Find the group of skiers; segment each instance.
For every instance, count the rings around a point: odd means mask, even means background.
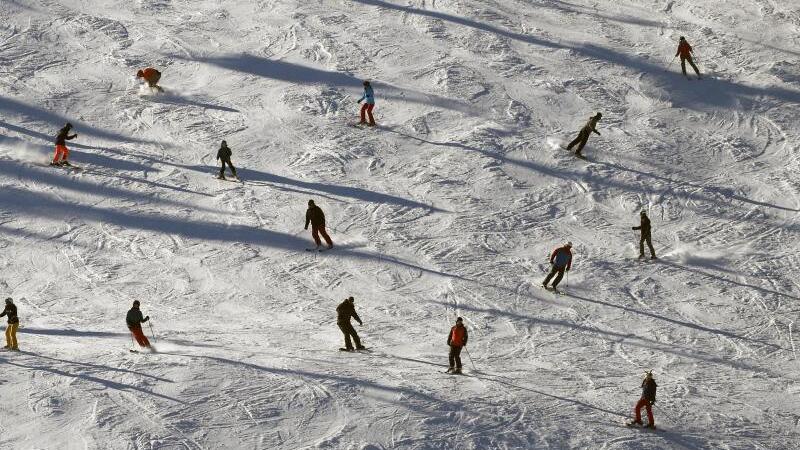
[[[339,350],[346,351],[365,350],[355,329],[350,322],[351,318],[364,325],[355,310],[354,298],[350,296],[337,306],[337,324],[344,336],[345,347]],[[468,332],[462,317],[458,317],[447,337],[449,367],[447,373],[462,374],[461,351],[468,343]],[[572,243],[568,242],[552,251],[549,260],[552,268],[541,285],[547,289],[552,279],[551,289],[558,293],[558,286],[566,272],[570,271],[572,264]],[[322,243],[320,237],[325,240],[328,249],[333,248],[333,243],[326,230],[324,212],[310,199],[306,214],[305,229],[312,226],[312,237],[316,245],[315,250],[319,250]],[[657,386],[651,372],[647,372],[642,384],[642,396],[635,408],[635,420],[628,425],[642,425],[641,409],[646,408],[650,429],[655,427],[652,411]],[[149,321],[149,316],[143,316],[139,301],[135,301],[126,316],[126,323],[136,344],[142,347],[153,349],[142,329],[142,324]],[[6,298],[4,311],[0,316],[8,316],[8,326],[6,330],[6,349],[19,351],[16,334],[19,323],[16,306],[11,298]],[[66,141],[76,138],[78,134],[70,134],[72,123],[66,123],[56,137],[55,155],[51,164],[69,166],[69,150],[66,146]],[[603,115],[599,112],[593,115],[566,149],[571,150],[575,147],[575,154],[582,158],[582,152],[592,132],[600,135],[596,128]],[[364,102],[360,110],[360,124],[376,126],[372,112],[375,106],[374,91],[369,81],[363,81],[364,93],[357,103]],[[640,225],[631,228],[641,231],[639,246],[640,258],[644,258],[644,243],[648,246],[652,259],[657,258],[652,243],[650,220],[644,210],[640,215]],[[681,35],[676,57],[680,56],[682,73],[686,76],[686,61],[700,78],[700,73],[692,58],[693,48]],[[217,159],[221,164],[218,178],[225,179],[226,165],[234,177],[238,178],[231,160],[232,152],[224,139],[217,153]],[[137,72],[136,79],[143,79],[151,89],[164,92],[158,84],[162,75],[158,70],[148,67]]]

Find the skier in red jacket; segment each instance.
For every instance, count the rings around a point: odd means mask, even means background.
[[[546,289],[549,282],[554,275],[556,277],[552,285],[553,291],[558,292],[557,286],[562,279],[565,271],[568,272],[571,268],[572,256],[571,250],[572,246],[572,242],[567,242],[564,246],[555,249],[550,256],[551,270],[541,285]]]
[[[466,328],[463,324],[463,318],[457,317],[455,326],[452,327],[448,336],[447,345],[450,346],[449,361],[449,368],[446,373],[457,374],[462,374],[462,364],[460,356],[462,348],[466,346],[468,338],[468,333]]]
[[[148,66],[147,68],[138,71],[136,77],[138,79],[143,78],[147,82],[149,87],[155,89],[160,92],[163,92],[163,89],[157,84],[161,77],[161,73],[157,70]]]
[[[684,36],[681,36],[680,38],[678,47],[675,56],[680,56],[681,62],[681,67],[683,75],[688,77],[686,70],[686,62],[688,61],[691,66],[694,70],[698,77],[698,78],[702,78],[699,70],[693,61],[692,55],[693,51],[692,47],[686,40]]]

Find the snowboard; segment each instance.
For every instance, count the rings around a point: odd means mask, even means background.
[[[626,427],[638,429],[646,431],[654,431],[652,432],[660,431],[664,431],[660,428],[649,428],[643,425],[641,425],[631,421],[627,421],[623,423]]]
[[[355,349],[339,348],[339,351],[346,352],[350,352],[354,353],[359,352],[365,352],[363,351],[369,352],[370,350],[371,349],[365,347],[360,349]]]
[[[234,177],[231,177],[221,178],[217,175],[214,175],[214,178],[219,180],[222,181],[237,182],[242,183],[242,181],[238,176]]]
[[[82,171],[83,169],[82,167],[70,164],[71,165],[67,165],[55,164],[51,163],[47,166],[57,168],[70,169],[78,171]]]

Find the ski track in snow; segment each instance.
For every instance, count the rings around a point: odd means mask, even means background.
[[[800,438],[797,342],[800,186],[797,181],[800,3],[763,0],[701,1],[350,0],[338,2],[286,2],[6,0],[0,13],[0,240],[3,294],[14,297],[21,312],[20,353],[0,353],[0,448],[207,449],[211,448],[476,449],[571,448],[630,449],[683,448],[791,449]],[[640,393],[640,374],[652,368],[659,384],[656,433],[622,427]],[[342,354],[334,307],[351,294],[365,325],[358,329],[371,352]],[[129,353],[131,339],[121,320],[135,298],[152,318],[157,354]],[[551,249],[568,239],[575,243],[575,262],[559,296],[539,288]],[[336,249],[322,253],[301,251],[312,243],[302,224],[308,198],[323,206]],[[447,376],[446,332],[459,314],[471,330],[464,377]],[[48,168],[53,136],[66,120],[76,125],[71,158],[83,171]],[[643,208],[650,213],[659,260],[636,262],[638,235],[631,230]],[[694,44],[705,79],[686,81],[672,56],[679,35]],[[361,79],[372,79],[377,94],[376,129],[355,127]],[[595,110],[605,115],[580,161],[562,149]],[[215,151],[226,138],[243,184],[216,181]],[[164,94],[138,88],[132,74],[148,64],[162,69]]]

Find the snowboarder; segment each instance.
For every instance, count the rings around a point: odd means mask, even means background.
[[[702,78],[699,70],[695,64],[692,57],[693,49],[691,45],[686,40],[684,36],[680,36],[679,43],[675,57],[680,56],[682,72],[684,76],[688,77],[686,70],[686,62],[688,61],[691,66],[694,70],[698,77],[698,78]]]
[[[144,79],[148,85],[151,89],[155,89],[159,92],[163,92],[163,90],[158,84],[161,77],[161,73],[157,70],[148,66],[147,68],[138,71],[136,77],[138,79]]]
[[[642,395],[635,407],[635,418],[633,422],[628,423],[629,426],[638,425],[640,426],[644,424],[641,419],[641,410],[644,406],[646,410],[649,422],[645,427],[646,428],[656,429],[652,412],[652,406],[656,401],[656,394],[657,384],[653,378],[652,371],[647,371],[641,385],[642,389]]]
[[[360,124],[367,124],[372,127],[376,125],[372,112],[374,108],[375,104],[374,91],[369,81],[363,81],[364,93],[357,103],[365,102],[362,106],[360,112]],[[365,115],[369,117],[369,122],[367,123]]]
[[[333,248],[333,244],[331,239],[327,233],[325,227],[325,216],[322,210],[317,206],[315,204],[313,200],[308,200],[308,207],[306,215],[305,230],[307,230],[310,222],[312,229],[312,236],[316,244],[316,249],[319,249],[321,244],[320,235],[324,238],[329,249]]]
[[[341,331],[343,332],[345,341],[345,347],[340,349],[344,351],[353,351],[354,349],[351,340],[351,336],[355,344],[355,350],[362,350],[366,349],[361,344],[360,338],[350,322],[351,317],[357,321],[359,325],[363,325],[362,321],[355,310],[354,303],[354,297],[351,296],[338,305],[336,309],[337,315],[337,324]]]
[[[77,134],[69,135],[70,131],[73,127],[71,123],[66,123],[64,127],[59,132],[56,138],[55,147],[55,154],[51,165],[58,165],[71,166],[68,160],[69,150],[66,146],[66,140],[71,140],[77,137]]]
[[[576,138],[567,145],[567,150],[571,150],[576,144],[577,146],[575,153],[578,157],[582,157],[582,150],[586,144],[591,133],[593,132],[599,135],[601,134],[596,129],[597,124],[602,117],[602,115],[599,111],[596,115],[591,117],[587,123],[581,130]]]
[[[235,167],[232,164],[230,158],[232,154],[231,149],[227,145],[226,141],[223,140],[217,154],[217,160],[220,161],[221,159],[221,164],[220,172],[218,178],[224,180],[225,178],[224,173],[226,165],[230,168],[233,177],[238,178]]]
[[[19,319],[17,313],[17,308],[10,297],[5,299],[5,308],[1,314],[0,312],[0,317],[7,316],[8,324],[5,333],[6,341],[7,345],[3,348],[13,351],[19,351],[16,333],[19,326]]]
[[[449,357],[449,367],[446,373],[457,374],[462,374],[462,362],[460,357],[461,349],[467,345],[468,337],[468,332],[466,328],[463,324],[463,318],[458,317],[455,324],[451,329],[447,339],[447,344],[450,348]]]
[[[640,254],[639,255],[639,259],[644,258],[644,243],[646,242],[651,254],[651,259],[656,259],[655,251],[652,244],[651,229],[650,219],[648,217],[645,211],[641,211],[640,216],[640,226],[631,227],[634,230],[641,230],[641,235],[639,245]]]
[[[143,316],[140,310],[140,302],[136,299],[133,303],[132,308],[127,312],[126,321],[128,327],[136,341],[141,347],[148,348],[152,348],[147,338],[144,334],[142,330],[141,324],[149,320],[149,316],[143,317]]]
[[[556,277],[552,285],[553,291],[558,292],[557,286],[563,278],[565,272],[571,270],[572,254],[571,250],[572,246],[572,242],[568,242],[563,246],[555,249],[552,253],[549,260],[551,264],[551,270],[541,285],[546,289],[549,282],[555,274]]]

